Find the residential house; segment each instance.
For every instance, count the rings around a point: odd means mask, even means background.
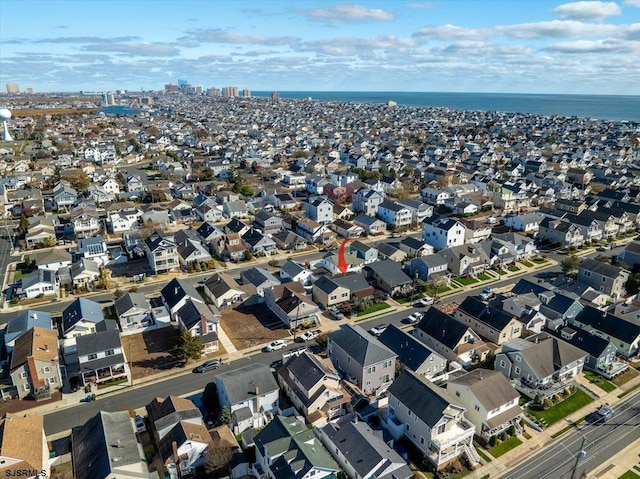
[[[138,228],[142,214],[140,210],[134,209],[129,210],[115,211],[109,212],[107,221],[110,229],[114,234],[121,233]]]
[[[321,176],[317,175],[308,175],[305,179],[305,188],[308,193],[315,195],[322,195],[324,186],[330,182],[327,179]]]
[[[77,353],[81,381],[83,386],[91,384],[102,384],[121,379],[130,384],[130,372],[121,341],[119,331],[115,329],[109,329],[102,331],[97,331],[92,334],[87,334],[76,337]],[[115,322],[110,321],[107,323],[115,326]]]
[[[403,368],[407,369],[432,381],[446,376],[447,368],[447,362],[446,358],[430,349],[423,343],[407,332],[394,325],[390,325],[378,338],[380,342],[396,354]]]
[[[242,200],[232,201],[224,203],[222,207],[222,211],[223,215],[227,218],[239,218],[244,217],[248,215],[248,208],[246,202]]]
[[[354,217],[354,213],[352,209],[347,206],[341,205],[333,205],[333,219],[336,220],[340,219],[343,220],[349,220]]]
[[[78,198],[78,194],[77,191],[67,184],[63,182],[59,182],[53,189],[53,199],[57,210],[69,210],[76,202]]]
[[[191,298],[187,298],[184,305],[177,310],[176,319],[180,329],[188,331],[192,337],[198,337],[204,353],[215,351],[219,349],[217,329],[221,316],[219,312],[215,306],[205,304],[202,302]]]
[[[327,347],[328,355],[336,369],[340,372],[350,381],[359,387],[364,393],[377,396],[386,390],[393,381],[395,376],[396,354],[383,344],[376,338],[368,333],[360,326],[348,324],[328,334],[328,343]]]
[[[306,296],[304,286],[298,282],[290,282],[283,284],[274,286],[264,291],[265,302],[270,311],[276,315],[285,325],[289,329],[294,329],[302,325],[311,324],[317,324],[321,321],[319,317],[320,311],[318,306]]]
[[[385,412],[384,426],[396,440],[406,437],[437,470],[441,470],[464,455],[473,464],[479,463],[480,459],[474,449],[473,442],[475,427],[465,417],[466,408],[460,406],[441,388],[433,384],[424,378],[404,369],[388,390],[388,407]]]
[[[410,226],[412,222],[412,212],[406,207],[397,203],[389,201],[384,201],[378,205],[377,217],[384,221],[387,225],[393,229],[398,229]]]
[[[432,277],[437,276],[443,277],[449,283],[448,264],[447,259],[441,255],[435,254],[426,256],[421,256],[411,259],[406,266],[406,270],[409,277],[414,278],[418,278],[423,281],[429,281]]]
[[[144,294],[128,292],[115,300],[115,308],[121,332],[124,334],[130,334],[153,329],[170,326],[170,316],[168,311],[161,300],[155,299],[148,300]]]
[[[336,275],[331,278],[334,283],[349,290],[350,302],[360,309],[363,309],[369,302],[374,300],[377,291],[370,285],[362,273],[349,272],[344,274]]]
[[[56,279],[56,272],[50,270],[40,269],[36,269],[19,280],[21,284],[17,289],[16,293],[28,299],[49,296],[55,296],[58,289],[58,283]]]
[[[31,310],[30,309],[22,312],[8,321],[3,336],[4,343],[7,353],[11,353],[13,349],[16,340],[34,327],[49,329],[53,329],[53,324],[50,312]]]
[[[502,373],[496,371],[479,368],[460,376],[450,379],[446,384],[446,391],[455,403],[465,408],[465,416],[475,427],[475,433],[486,441],[512,428],[516,431],[516,436],[522,432],[520,421],[524,412],[519,404],[520,395]]]
[[[146,190],[140,176],[134,175],[128,175],[125,179],[125,188],[127,192],[142,192]]]
[[[599,291],[603,292],[616,299],[626,295],[625,285],[628,279],[630,273],[626,270],[620,267],[589,258],[585,258],[579,265],[577,280],[586,284]]]
[[[179,278],[174,278],[162,288],[161,293],[162,300],[170,314],[172,319],[177,320],[176,316],[179,310],[190,300],[204,304],[203,299],[193,285]]]
[[[0,475],[4,477],[17,477],[17,471],[32,471],[40,473],[45,477],[50,477],[49,449],[43,426],[44,419],[43,415],[35,414],[31,415],[6,413],[0,420]],[[32,478],[37,477],[33,474]]]
[[[539,223],[538,240],[543,242],[547,242],[551,244],[558,244],[564,247],[576,247],[582,245],[585,239],[579,226],[574,224],[567,220],[546,217]]]
[[[206,221],[197,228],[196,232],[205,244],[208,244],[221,238],[224,238],[225,234],[221,229],[214,225]]]
[[[240,261],[245,259],[246,255],[246,249],[242,242],[241,234],[229,232],[223,237],[218,239],[212,243],[212,248],[219,259],[230,261]]]
[[[540,224],[544,218],[543,214],[535,213],[523,213],[521,214],[508,215],[504,217],[503,221],[506,226],[515,230],[527,233],[537,233]]]
[[[95,261],[99,267],[104,266],[109,260],[109,252],[105,240],[101,235],[96,237],[84,238],[78,239],[78,250],[76,254],[76,258],[86,258]]]
[[[636,265],[640,265],[640,241],[632,241],[626,245],[622,251],[618,254],[617,258],[618,262],[626,264],[629,268],[633,269]]]
[[[263,209],[255,215],[253,225],[260,230],[263,234],[267,236],[272,235],[279,233],[283,231],[283,225],[282,218],[268,211]]]
[[[92,201],[97,205],[101,205],[105,203],[115,202],[116,198],[115,194],[106,190],[98,185],[93,184],[88,186],[87,191],[88,198]]]
[[[397,201],[396,203],[409,209],[412,216],[411,223],[417,225],[421,223],[426,219],[433,216],[434,209],[432,205],[428,205],[418,200],[409,198],[405,198]]]
[[[71,457],[73,469],[73,477],[77,479],[130,479],[151,478],[142,444],[137,437],[133,420],[127,410],[112,412],[100,411],[83,425],[72,429],[71,436]]]
[[[517,389],[531,397],[538,395],[544,398],[549,397],[563,390],[574,383],[572,378],[581,373],[588,354],[584,351],[558,338],[543,332],[524,339],[518,338],[503,344],[501,352],[496,355],[495,370],[500,372],[515,385]]]
[[[408,257],[412,257],[432,255],[434,252],[434,248],[421,240],[408,236],[401,239],[399,243],[399,247],[402,251],[406,252]]]
[[[96,325],[105,320],[100,303],[81,297],[75,300],[63,310],[61,324],[63,337],[67,339],[72,339],[85,334],[92,334],[96,332]]]
[[[258,429],[266,426],[276,413],[278,407],[279,387],[268,366],[260,363],[254,363],[216,376],[216,387],[218,399],[220,406],[228,408],[232,416],[232,422],[230,426],[236,435],[250,428]]]
[[[205,221],[210,223],[214,223],[223,219],[223,211],[214,204],[210,202],[205,202],[195,207],[195,214],[200,220]]]
[[[144,240],[144,247],[148,262],[151,269],[154,274],[163,273],[179,269],[180,263],[180,258],[177,246],[171,238],[159,232],[155,232]]]
[[[277,209],[283,211],[287,211],[295,209],[298,207],[298,203],[293,197],[290,193],[283,193],[279,194],[275,193],[268,197],[268,200],[271,205]]]
[[[256,229],[252,228],[242,235],[242,243],[253,255],[268,256],[277,253],[277,246],[275,241],[262,233]]]
[[[336,419],[346,414],[350,396],[340,383],[341,378],[328,359],[322,359],[311,353],[306,351],[299,355],[294,355],[285,362],[277,371],[277,379],[281,388],[296,408],[306,419],[308,423],[318,427]]]
[[[362,213],[367,216],[374,217],[377,215],[379,206],[384,200],[384,195],[372,189],[366,188],[360,188],[354,193],[352,198],[353,204],[352,208],[355,213]]]
[[[619,354],[627,359],[636,356],[640,348],[640,325],[587,305],[573,318],[569,322],[572,327],[576,326],[605,339],[612,342],[616,347]]]
[[[449,361],[454,361],[465,367],[487,360],[491,355],[491,351],[484,343],[478,334],[474,332],[471,328],[436,308],[430,307],[423,315],[423,317],[413,330],[412,334],[432,350],[443,356]]]
[[[264,298],[265,291],[281,284],[280,280],[272,274],[263,268],[257,267],[253,267],[249,269],[241,271],[241,281],[243,285],[251,285],[255,287],[256,293],[259,297]],[[264,302],[263,298],[260,302]]]
[[[333,221],[333,204],[326,198],[321,196],[319,197],[310,197],[304,203],[304,211],[306,217],[318,223],[330,225]]]
[[[46,219],[42,219],[30,225],[28,230],[25,234],[25,240],[27,249],[37,248],[46,245],[53,246],[56,242],[56,238],[55,229],[52,221]]]
[[[71,254],[67,251],[62,251],[55,249],[53,249],[43,254],[31,256],[31,259],[35,260],[38,268],[56,272],[63,268],[67,268],[71,266],[72,260]]]
[[[457,220],[446,217],[431,217],[424,222],[422,238],[426,243],[438,250],[463,245],[465,241],[465,226]]]
[[[414,287],[413,280],[403,272],[400,264],[390,260],[382,260],[366,265],[364,268],[365,277],[369,280],[375,282],[376,287],[392,296],[407,294],[411,292]]]
[[[243,301],[246,293],[228,273],[215,273],[203,282],[203,290],[205,297],[211,301],[218,308],[230,308]]]
[[[263,479],[270,478],[305,479],[312,477],[318,479],[336,477],[340,469],[338,465],[324,448],[312,429],[308,428],[303,422],[294,417],[286,417],[278,415],[254,437],[256,460],[251,472],[252,476]]]
[[[494,234],[493,237],[494,242],[498,243],[507,247],[509,255],[513,257],[517,260],[527,260],[538,254],[538,248],[533,240],[516,233],[510,232],[512,233]]]
[[[341,424],[331,423],[318,430],[317,434],[324,445],[345,473],[349,479],[371,478],[400,479],[413,479],[413,473],[404,459],[364,422],[360,421],[349,421]]]
[[[330,238],[335,239],[335,233],[331,233],[331,238],[326,235],[329,231],[328,226],[314,221],[307,218],[300,218],[296,226],[295,233],[304,238],[308,243],[319,243],[328,244],[331,240]]]
[[[363,264],[368,264],[377,261],[378,257],[378,250],[374,247],[361,241],[355,241],[349,244],[349,250],[355,252],[357,257],[363,260]]]
[[[313,274],[311,270],[304,265],[304,266],[292,260],[289,260],[281,266],[280,265],[279,272],[280,279],[284,282],[293,281],[301,283],[304,285],[308,285],[313,278]]]
[[[97,236],[101,229],[101,221],[95,207],[79,206],[70,211],[70,218],[74,233],[79,238],[89,238]]]
[[[50,399],[51,393],[62,387],[62,377],[60,369],[59,354],[57,331],[47,328],[42,328],[35,326],[17,338],[15,342],[9,366],[9,371],[12,383],[16,388],[18,397],[22,399],[29,397],[37,400]]]
[[[491,261],[486,251],[481,244],[471,244],[456,246],[443,249],[438,254],[446,260],[448,269],[454,276],[470,276],[475,277],[483,273],[490,265]]]
[[[272,235],[272,239],[274,240],[278,248],[282,250],[291,250],[296,251],[304,249],[308,247],[309,245],[308,241],[304,238],[293,232],[289,231],[284,231]]]
[[[467,296],[457,308],[452,313],[455,319],[469,326],[480,336],[497,345],[499,345],[516,338],[522,337],[523,331],[522,323],[515,316],[485,303],[476,297],[472,296]]]
[[[376,235],[385,233],[387,228],[387,224],[383,221],[376,218],[376,217],[364,214],[360,214],[353,219],[353,224],[361,226],[368,235]]]
[[[80,260],[72,264],[70,271],[71,279],[74,289],[87,288],[93,288],[93,283],[99,279],[100,275],[100,266],[93,260],[84,258],[80,258]]]
[[[348,288],[340,285],[333,281],[333,279],[327,276],[322,276],[313,283],[312,290],[312,297],[314,302],[320,305],[325,309],[343,303],[350,301],[350,292]]]
[[[200,239],[193,231],[187,230],[179,230],[174,237],[174,242],[177,246],[178,258],[180,265],[183,270],[188,270],[197,264],[204,262],[210,261],[212,258],[209,252]]]

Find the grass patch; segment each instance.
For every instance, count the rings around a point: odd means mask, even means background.
[[[639,475],[634,472],[630,470],[619,476],[619,478],[617,479],[639,479],[640,477],[640,475]]]
[[[497,458],[513,449],[518,446],[522,444],[522,442],[519,438],[515,437],[511,437],[502,443],[493,447],[489,451],[491,455]]]
[[[120,385],[128,382],[128,378],[123,378],[112,381],[106,383],[98,384],[98,389],[104,389],[109,387],[114,386]]]
[[[528,440],[532,438],[532,437],[527,431],[523,431],[522,436],[526,439]]]
[[[518,266],[512,265],[508,267],[508,270],[511,272],[515,272],[520,271],[520,268],[516,267]]]
[[[23,278],[23,274],[22,271],[16,270],[14,273],[14,281],[16,281]]]
[[[474,278],[470,277],[466,278],[458,277],[460,278],[456,278],[456,281],[464,286],[466,286],[474,284],[478,282],[478,280]]]
[[[526,409],[528,413],[539,421],[549,426],[559,421],[588,404],[594,401],[588,394],[578,387],[574,394],[560,402],[549,408],[541,411],[530,408]]]
[[[490,278],[492,277],[485,273],[483,273],[479,275],[477,279],[480,281],[484,281],[492,279]]]
[[[530,262],[525,260],[521,260],[520,262],[523,266],[528,267],[532,267],[533,265],[534,264]]]
[[[479,479],[488,479],[490,478],[490,474],[486,474]]]
[[[555,439],[576,426],[584,422],[585,418],[583,417],[577,421],[573,422],[559,431],[553,434],[551,437]]]
[[[619,387],[626,383],[637,376],[638,372],[634,369],[633,368],[629,368],[623,373],[619,375],[612,379],[612,381],[615,385]]]
[[[486,462],[488,463],[492,462],[492,459],[486,454],[485,454],[481,448],[475,447],[476,451],[481,458]]]
[[[385,302],[380,302],[369,307],[360,312],[357,313],[357,316],[362,316],[390,308],[389,304]]]
[[[533,258],[532,261],[537,264],[543,264],[549,261],[543,258]]]
[[[636,389],[640,388],[640,384],[637,384],[637,385],[622,393],[617,396],[618,398],[622,398],[635,391]]]
[[[595,384],[606,392],[611,392],[616,389],[616,385],[612,383],[591,371],[583,370],[583,374],[586,379]]]

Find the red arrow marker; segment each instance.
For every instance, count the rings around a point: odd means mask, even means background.
[[[345,254],[345,248],[349,240],[345,239],[340,245],[338,249],[338,269],[343,273],[341,274],[346,274],[347,271],[349,266],[346,261]]]

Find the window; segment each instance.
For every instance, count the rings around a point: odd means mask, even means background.
[[[406,431],[409,432],[410,430],[410,426],[409,424],[405,424]]]
[[[111,356],[115,354],[114,350],[112,349],[105,351],[105,355],[107,356]]]
[[[506,367],[506,364],[504,360],[502,360],[500,361],[500,365],[502,368]]]
[[[51,371],[49,366],[45,366],[43,369],[44,374],[45,373],[49,373]]]
[[[420,444],[423,445],[425,444],[425,441],[423,436],[421,436],[420,439]]]
[[[445,432],[446,423],[442,423],[444,424],[440,424],[437,429],[437,434],[441,434]]]
[[[56,382],[56,378],[54,377],[50,377],[48,380],[50,384],[55,384]]]
[[[93,353],[88,355],[88,360],[93,360],[97,359],[97,354]]]
[[[26,384],[23,384],[23,390],[26,391],[30,391],[30,385],[28,383],[24,383]]]
[[[25,371],[23,371],[20,375],[20,376],[22,379],[26,379],[28,376],[27,372]]]
[[[460,392],[458,391],[456,391],[455,394],[457,397],[460,397]]]
[[[475,405],[474,408],[476,411],[480,411],[480,407],[477,405]]]
[[[520,374],[520,370],[521,371],[519,367],[515,367],[515,374]]]
[[[516,356],[516,358],[515,358],[517,362],[521,362],[521,358],[520,356]]]

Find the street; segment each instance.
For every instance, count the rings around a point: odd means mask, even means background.
[[[640,438],[640,396],[636,394],[616,406],[614,417],[605,423],[592,425],[583,423],[577,431],[569,433],[554,445],[533,456],[500,478],[505,479],[570,479],[577,457],[584,439],[584,449],[586,456],[580,460],[573,479],[578,479],[583,471],[589,472],[604,463],[621,450]]]

